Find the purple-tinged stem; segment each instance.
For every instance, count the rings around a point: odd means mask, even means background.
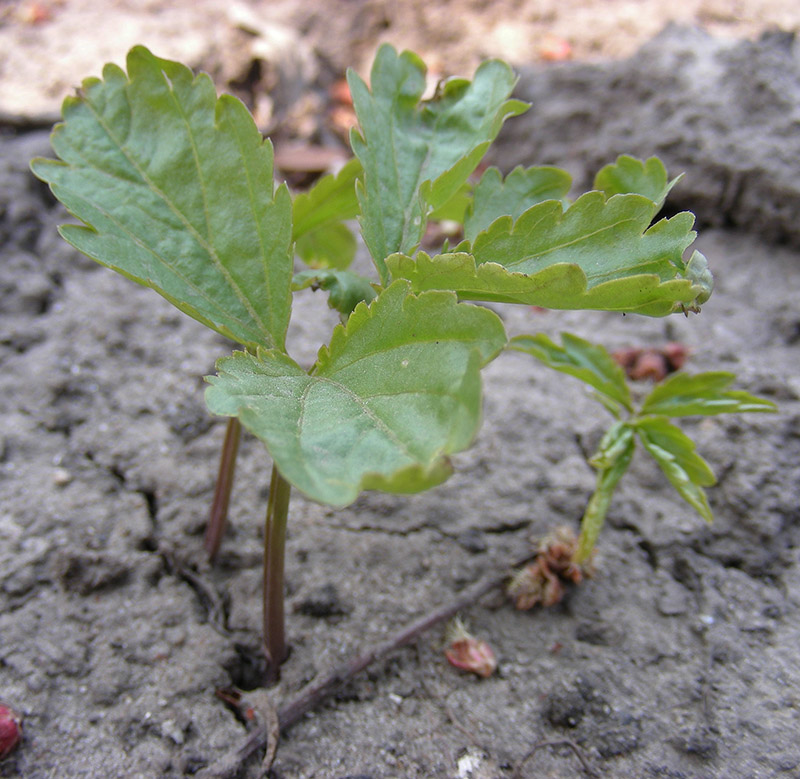
[[[228,421],[221,454],[217,481],[213,500],[204,540],[204,547],[211,562],[215,559],[220,548],[227,521],[228,510],[235,472],[236,461],[241,432],[241,425],[237,417],[231,417]]]
[[[284,602],[284,567],[286,528],[291,489],[290,485],[279,473],[277,468],[273,466],[269,495],[265,529],[263,599],[263,644],[268,665],[266,683],[271,684],[278,680],[280,665],[286,657]]]

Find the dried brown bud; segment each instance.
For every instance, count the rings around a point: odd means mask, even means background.
[[[460,669],[468,671],[485,678],[490,677],[496,668],[497,664],[494,652],[486,641],[477,638],[468,632],[462,621],[456,618],[449,627],[447,637],[448,644],[445,650],[445,656],[452,665]]]

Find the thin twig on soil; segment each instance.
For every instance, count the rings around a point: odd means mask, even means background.
[[[532,758],[536,752],[545,747],[557,747],[566,746],[570,748],[578,759],[585,774],[595,779],[599,776],[591,767],[577,744],[573,741],[569,739],[562,739],[558,740],[543,740],[534,745],[522,759],[517,766],[514,773],[514,779],[522,779],[522,770],[526,762]]]
[[[392,634],[388,639],[368,649],[341,665],[321,680],[309,683],[294,699],[278,708],[279,729],[282,734],[324,700],[340,689],[371,664],[382,659],[395,650],[410,643],[426,631],[474,604],[492,590],[502,585],[509,575],[509,569],[504,569],[502,573],[495,573],[487,576],[472,586],[464,590],[450,602],[432,611]],[[265,726],[259,723],[243,744],[197,775],[201,779],[232,779],[247,760],[259,750],[268,746],[271,751],[277,744],[267,744],[270,740]],[[515,568],[530,562],[534,556],[530,554],[510,566]]]

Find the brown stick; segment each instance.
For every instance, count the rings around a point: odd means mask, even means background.
[[[321,680],[309,683],[296,697],[277,709],[281,734],[286,731],[306,714],[350,681],[372,663],[382,659],[396,649],[409,643],[431,628],[474,604],[492,590],[501,586],[509,575],[507,569],[500,573],[491,574],[460,593],[451,601],[397,631],[384,641],[368,649],[340,666]],[[238,768],[256,752],[267,746],[268,736],[264,727],[258,727],[249,735],[244,744],[198,775],[202,779],[229,779],[237,774]],[[513,563],[512,567],[518,567],[532,561],[533,555],[528,556]]]
[[[595,779],[599,776],[590,766],[587,761],[582,752],[575,742],[569,739],[563,739],[550,741],[546,740],[538,742],[522,759],[516,768],[514,775],[514,779],[522,779],[522,770],[526,762],[532,758],[536,752],[545,747],[558,747],[565,746],[571,749],[581,764],[582,768],[586,775]]]

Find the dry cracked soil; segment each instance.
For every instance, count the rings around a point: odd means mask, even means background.
[[[757,40],[713,37],[695,28],[671,27],[625,60],[523,66],[518,92],[535,107],[502,135],[492,155],[504,170],[521,163],[566,165],[579,188],[618,153],[660,154],[672,172],[686,171],[668,206],[697,213],[700,247],[714,268],[718,288],[700,316],[649,319],[611,314],[497,308],[511,333],[571,331],[613,348],[681,341],[692,350],[687,370],[734,370],[740,387],[777,402],[779,414],[718,417],[685,425],[720,479],[709,494],[716,521],[706,527],[643,456],[638,458],[615,496],[600,542],[597,575],[552,609],[518,612],[497,594],[475,603],[463,616],[498,653],[498,671],[488,680],[461,674],[443,659],[441,630],[434,630],[366,671],[283,735],[269,776],[282,779],[576,777],[739,779],[800,776],[800,216],[800,45],[790,32],[773,31]],[[30,158],[49,153],[48,133],[16,107],[0,136],[0,698],[24,716],[24,740],[0,766],[0,775],[30,777],[174,777],[200,774],[246,737],[247,728],[214,692],[220,688],[258,686],[261,538],[270,463],[260,442],[244,437],[227,538],[217,566],[205,562],[201,542],[225,422],[207,415],[201,381],[230,347],[157,297],[77,255],[55,233],[65,214],[27,169]],[[488,571],[501,571],[537,537],[557,525],[576,525],[595,483],[586,459],[610,420],[576,382],[509,353],[486,370],[484,424],[474,447],[456,459],[456,475],[435,491],[409,498],[366,492],[349,508],[335,512],[297,496],[292,506],[287,551],[288,629],[292,652],[272,697],[279,703],[350,656],[443,602]],[[334,321],[321,298],[305,291],[295,301],[302,318],[290,331],[290,351],[309,363]],[[258,776],[258,761],[249,761],[239,775]]]

